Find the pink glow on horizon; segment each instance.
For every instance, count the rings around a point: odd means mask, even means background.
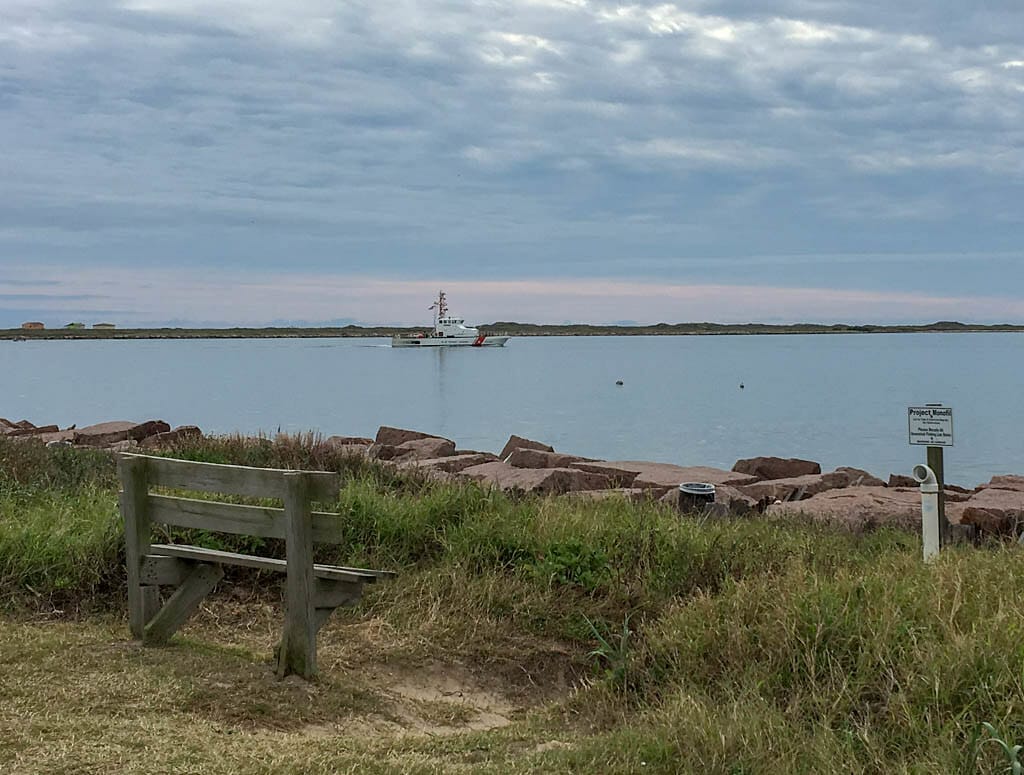
[[[756,322],[918,322],[945,320],[1024,322],[1024,298],[925,295],[898,291],[712,284],[673,284],[605,279],[455,280],[399,280],[330,274],[251,272],[98,269],[22,266],[18,286],[0,284],[8,313],[20,309],[53,309],[51,326],[62,325],[71,310],[123,310],[101,316],[122,326],[169,321],[255,326],[281,320],[324,321],[348,317],[366,323],[427,324],[432,318],[428,308],[440,289],[447,291],[451,310],[471,323],[506,321],[546,323],[602,323],[632,319],[642,324],[709,321],[731,323]],[[34,296],[20,303],[14,296]]]

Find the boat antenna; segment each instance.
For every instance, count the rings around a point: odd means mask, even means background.
[[[439,294],[438,307],[438,316],[442,318],[447,316],[448,311],[446,301],[446,296],[444,292],[440,290]]]

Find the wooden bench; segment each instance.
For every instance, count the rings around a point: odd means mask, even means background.
[[[335,608],[359,602],[364,585],[396,574],[392,572],[313,564],[313,542],[338,543],[342,539],[338,514],[312,512],[312,501],[335,503],[341,483],[337,473],[250,468],[127,454],[120,456],[118,466],[121,483],[120,507],[125,526],[129,621],[132,635],[146,644],[166,644],[223,576],[225,564],[286,573],[285,621],[277,658],[277,672],[280,677],[294,673],[309,678],[316,672],[316,634]],[[195,546],[151,544],[151,525],[156,524],[286,540],[286,560],[207,549]],[[241,505],[152,494],[150,486],[282,500],[284,508]],[[161,606],[159,586],[176,587]]]

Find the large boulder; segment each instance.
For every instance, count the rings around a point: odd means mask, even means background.
[[[1017,533],[1020,525],[1024,523],[1024,490],[1006,489],[990,486],[982,489],[964,501],[947,506],[946,511],[950,523],[969,524],[984,532],[1003,535]]]
[[[509,439],[498,456],[502,460],[506,460],[516,449],[530,449],[550,452],[554,452],[554,448],[546,444],[512,434]]]
[[[888,480],[887,486],[894,488],[900,487],[904,488],[917,487],[918,485],[916,481],[911,477],[906,475],[891,473]]]
[[[432,438],[439,438],[435,435],[409,430],[396,428],[388,426],[380,426],[377,433],[375,440],[377,444],[385,445],[396,447],[406,442],[419,439]]]
[[[9,436],[15,436],[30,431],[36,427],[30,422],[25,420],[13,422],[4,418],[0,418],[0,435]]]
[[[180,426],[168,431],[157,433],[151,436],[146,437],[140,442],[140,446],[145,449],[157,449],[166,448],[185,440],[193,438],[198,438],[202,436],[202,431],[198,426],[190,425]]]
[[[9,437],[34,437],[43,434],[55,433],[59,431],[58,425],[47,425],[45,426],[34,426],[27,428],[17,428],[8,429],[5,434]]]
[[[978,489],[983,489],[992,488],[1024,492],[1024,476],[1014,475],[1000,475],[993,476],[988,484]]]
[[[620,488],[631,488],[633,482],[639,473],[635,470],[629,470],[604,461],[588,461],[580,459],[572,463],[567,467],[582,471],[601,474],[610,478],[613,487]]]
[[[404,450],[394,445],[373,443],[370,447],[366,448],[366,456],[373,460],[384,461],[391,461],[398,460],[405,455],[409,454],[411,450]]]
[[[611,487],[609,479],[603,475],[564,468],[529,469],[514,467],[503,460],[470,467],[463,470],[460,475],[466,478],[496,486],[506,491],[547,495],[555,495],[575,491],[602,489]]]
[[[753,476],[763,480],[791,478],[805,475],[821,473],[821,467],[818,463],[807,460],[793,458],[765,457],[756,457],[747,459],[739,459],[733,466],[732,471]]]
[[[517,448],[504,459],[511,465],[521,468],[547,468],[574,467],[576,462],[583,460],[581,457],[535,449]]]
[[[396,448],[400,453],[395,456],[405,460],[422,460],[443,457],[453,455],[455,451],[455,444],[452,440],[436,437],[427,437],[407,441],[400,444]]]
[[[886,486],[886,482],[865,470],[846,466],[842,466],[835,469],[836,473],[844,473],[848,475],[849,479],[849,486]]]
[[[136,423],[128,421],[115,421],[98,424],[75,430],[74,444],[81,446],[106,447],[120,441],[131,440],[138,442],[153,435],[170,431],[170,426],[162,420],[152,420],[142,423]]]
[[[75,430],[64,430],[44,433],[31,437],[34,439],[48,445],[69,445],[74,441]]]
[[[809,474],[791,478],[767,480],[742,486],[743,492],[756,500],[766,499],[771,503],[777,501],[799,501],[825,491],[846,487],[851,484],[851,477],[847,472],[836,471],[822,474]]]
[[[655,490],[659,496],[685,482],[703,482],[717,485],[739,485],[752,483],[758,480],[755,477],[709,467],[684,467],[671,464],[641,461],[614,461],[606,463],[598,462],[585,464],[586,470],[597,471],[603,468],[630,472],[637,474],[629,486]],[[581,468],[584,464],[572,464],[576,467]]]
[[[767,510],[768,515],[800,514],[818,520],[836,524],[856,530],[882,525],[889,525],[914,530],[920,530],[921,512],[920,492],[915,488],[882,488],[875,486],[853,486],[819,493],[806,500],[770,505]]]
[[[399,466],[423,470],[430,469],[453,474],[459,473],[468,468],[498,461],[497,456],[491,453],[463,453],[453,455],[428,459],[400,459]]]

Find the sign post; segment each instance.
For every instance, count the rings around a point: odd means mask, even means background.
[[[945,515],[944,492],[943,447],[953,447],[953,409],[939,404],[928,404],[922,407],[908,407],[909,445],[927,446],[927,465],[934,472],[938,485],[939,548],[951,544],[951,529]]]

